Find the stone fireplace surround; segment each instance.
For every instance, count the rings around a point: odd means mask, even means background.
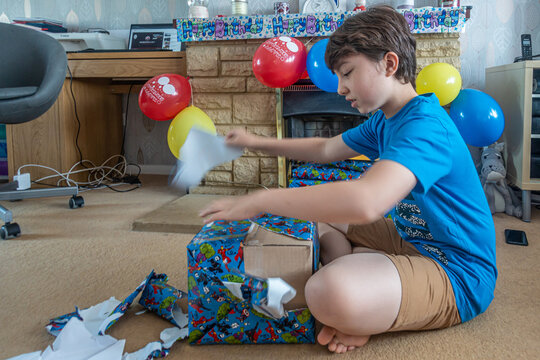
[[[224,135],[230,130],[237,127],[243,127],[254,134],[271,137],[281,136],[284,128],[282,113],[282,91],[266,87],[255,78],[252,71],[252,58],[256,50],[266,39],[236,40],[191,42],[186,42],[187,75],[190,77],[193,90],[193,104],[206,112],[216,125],[218,134]],[[233,161],[219,166],[208,173],[200,186],[190,189],[190,193],[230,195],[243,194],[262,187],[278,187],[278,159],[259,152],[246,151],[242,157]],[[460,52],[459,33],[439,33],[435,34],[416,34],[417,44],[417,74],[423,67],[436,62],[446,62],[460,70]],[[300,38],[309,47],[319,39]]]

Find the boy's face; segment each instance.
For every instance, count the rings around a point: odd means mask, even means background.
[[[385,61],[384,59],[379,62],[375,62],[362,54],[353,54],[344,59],[335,72],[339,79],[338,90],[339,94],[345,96],[347,100],[351,102],[351,106],[357,109],[362,113],[368,113],[376,110],[382,108],[387,101],[387,98],[393,77],[386,75]]]

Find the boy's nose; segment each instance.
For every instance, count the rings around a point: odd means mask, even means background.
[[[347,88],[344,86],[341,80],[338,81],[337,93],[340,95],[346,95],[348,92]]]

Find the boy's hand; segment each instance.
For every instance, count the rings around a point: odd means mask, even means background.
[[[202,221],[206,224],[218,220],[244,220],[256,216],[263,210],[259,207],[255,196],[251,195],[245,195],[247,196],[235,197],[229,197],[215,201],[199,213],[200,217],[207,217]]]
[[[227,145],[244,148],[251,148],[256,141],[257,136],[252,134],[247,133],[244,129],[238,128],[230,131],[225,137],[225,141]]]

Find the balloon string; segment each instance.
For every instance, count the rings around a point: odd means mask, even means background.
[[[315,38],[313,37],[311,37],[305,44],[306,48],[310,42]]]
[[[193,106],[193,94],[192,79],[188,76],[187,78],[190,85],[190,100],[189,105],[192,106]]]

